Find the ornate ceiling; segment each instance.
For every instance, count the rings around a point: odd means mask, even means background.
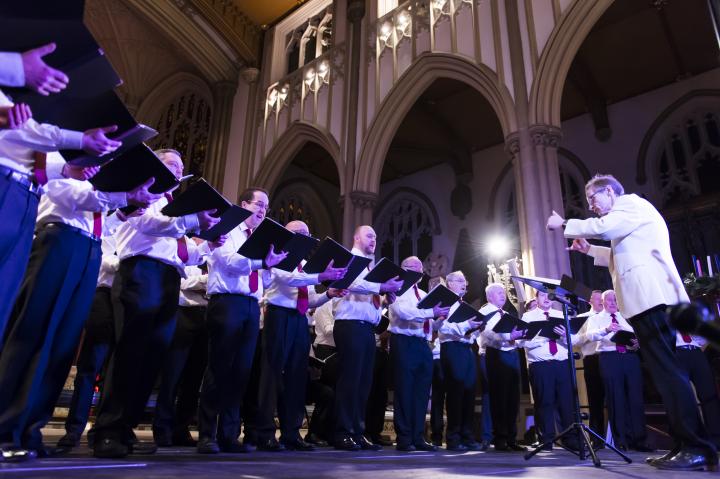
[[[261,26],[270,25],[290,11],[302,4],[307,0],[233,0],[235,5],[255,24]]]

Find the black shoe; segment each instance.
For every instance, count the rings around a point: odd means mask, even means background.
[[[305,442],[309,443],[317,447],[328,447],[328,442],[320,438],[320,437],[313,433],[308,433],[305,437]]]
[[[682,451],[669,458],[658,459],[650,463],[655,468],[666,470],[680,470],[684,471],[705,470],[713,472],[718,471],[718,459],[717,454],[699,454],[687,451]]]
[[[156,453],[158,448],[157,443],[150,441],[135,441],[128,446],[128,450],[130,454],[139,455],[151,455]]]
[[[155,443],[158,447],[170,447],[173,445],[172,441],[172,437],[170,433],[155,431],[153,431],[153,439]]]
[[[439,447],[436,445],[424,441],[416,443],[414,445],[417,450],[433,452],[438,451]]]
[[[58,455],[56,450],[57,448],[44,445],[45,444],[41,444],[36,446],[28,446],[24,448],[35,452],[37,458],[49,458]]]
[[[648,464],[654,463],[652,462],[663,459],[669,459],[681,451],[681,447],[675,447],[672,449],[667,453],[661,456],[646,457],[645,462]]]
[[[486,451],[488,450],[490,446],[490,442],[487,440],[482,440],[480,443],[480,448],[477,450],[482,451]]]
[[[369,441],[376,445],[385,446],[389,447],[393,445],[393,441],[389,440],[389,439],[382,436],[371,436]]]
[[[180,447],[196,447],[198,442],[191,436],[190,432],[186,430],[187,431],[177,431],[173,433],[172,438],[172,445]]]
[[[281,441],[280,445],[285,447],[285,449],[292,451],[315,451],[315,446],[299,438],[293,440],[287,441]]]
[[[219,446],[215,440],[208,438],[200,438],[197,445],[197,453],[202,454],[219,454],[220,450]]]
[[[34,450],[30,450],[22,448],[9,448],[0,450],[2,451],[1,456],[4,462],[12,463],[16,463],[28,461],[37,458],[37,454]]]
[[[540,451],[550,452],[553,450],[553,446],[552,444],[548,444],[543,446],[540,448]]]
[[[75,447],[79,446],[80,441],[80,437],[73,434],[66,434],[60,438],[56,446],[59,448],[64,448],[71,449]]]
[[[350,436],[345,436],[339,440],[336,440],[334,446],[335,449],[350,451],[357,451],[361,449],[361,446],[354,441]]]
[[[359,436],[358,438],[354,438],[354,441],[359,445],[362,450],[379,451],[383,449],[383,445],[373,443],[369,441],[363,436]]]
[[[510,451],[510,449],[507,444],[508,443],[495,443],[494,446],[494,450],[497,452],[506,452]]]
[[[101,458],[125,458],[129,453],[129,447],[119,441],[110,438],[106,438],[95,442],[93,452],[94,457]]]
[[[467,452],[468,450],[467,446],[461,443],[454,444],[448,443],[446,449],[446,450],[456,452]]]
[[[475,441],[468,441],[470,442],[466,442],[463,444],[467,449],[469,451],[480,451],[482,447],[481,443],[479,443]]]
[[[442,444],[442,440],[432,440],[432,444],[439,447],[442,447],[443,443]]]
[[[282,452],[286,450],[285,446],[277,441],[275,438],[273,438],[263,441],[259,441],[257,446],[258,450],[262,451],[273,452]]]
[[[630,446],[630,449],[639,452],[643,452],[648,453],[653,452],[656,450],[655,449],[644,443],[637,443]]]
[[[405,444],[403,445],[399,444],[395,446],[397,451],[406,452],[412,452],[417,450],[417,448],[412,444]]]
[[[513,444],[507,444],[507,450],[514,452],[526,452],[527,448],[523,446],[521,446],[515,443],[511,443]]]
[[[254,446],[250,446],[249,444],[243,444],[236,440],[231,441],[219,443],[219,447],[220,451],[227,453],[248,453],[254,451]]]

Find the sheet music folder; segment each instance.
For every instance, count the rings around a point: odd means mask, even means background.
[[[354,255],[343,246],[331,238],[326,237],[320,244],[315,252],[303,267],[304,272],[314,274],[323,272],[327,267],[331,260],[333,260],[333,266],[338,268],[347,267]]]
[[[279,253],[284,250],[286,244],[292,239],[295,234],[273,220],[266,217],[243,244],[237,252],[248,259],[260,260],[265,258],[270,250],[270,246],[273,245],[275,253]]]
[[[634,332],[625,330],[618,330],[610,339],[610,341],[623,346],[632,346],[632,340],[637,338]]]
[[[109,192],[120,192],[129,191],[142,184],[153,176],[155,181],[148,190],[154,193],[164,193],[179,185],[179,181],[166,165],[157,157],[151,149],[144,144],[140,144],[101,167],[99,172],[89,180],[97,190]]]
[[[451,306],[461,298],[458,295],[450,290],[445,286],[441,284],[437,284],[422,300],[418,302],[417,307],[420,309],[430,309],[435,307],[439,302],[441,307],[447,307]]]
[[[423,277],[423,273],[419,272],[406,270],[395,264],[387,258],[382,258],[366,276],[364,280],[375,283],[383,283],[393,278],[397,277],[404,282],[401,289],[396,292],[396,296],[400,296]]]
[[[288,253],[288,256],[282,261],[275,266],[275,268],[290,272],[292,272],[301,262],[303,260],[308,258],[313,250],[319,245],[320,241],[316,238],[301,234],[295,233],[294,237],[285,245],[285,249]]]
[[[220,215],[220,222],[211,228],[200,232],[195,236],[208,241],[215,241],[221,236],[227,234],[246,219],[253,214],[253,213],[236,205],[231,205],[225,212]]]
[[[116,135],[109,135],[113,139],[122,142],[122,145],[113,152],[102,156],[98,156],[90,155],[81,151],[75,151],[69,152],[63,151],[63,155],[69,163],[75,166],[86,167],[99,166],[125,153],[140,144],[156,136],[158,132],[152,128],[142,124],[137,124],[128,130]]]
[[[484,322],[487,318],[483,315],[477,310],[464,301],[460,301],[459,305],[447,319],[448,322],[459,323],[475,318],[474,321],[480,322]]]
[[[187,189],[176,197],[167,205],[160,212],[167,216],[178,217],[213,209],[217,210],[215,216],[221,216],[225,211],[231,207],[231,203],[201,177],[196,181],[187,187]]]
[[[353,255],[347,267],[347,272],[344,277],[329,283],[325,283],[329,288],[344,289],[348,288],[365,269],[367,268],[372,259],[356,255]]]

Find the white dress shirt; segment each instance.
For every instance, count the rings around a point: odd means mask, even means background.
[[[429,334],[431,337],[432,331],[432,327],[433,309],[420,309],[416,307],[419,300],[425,297],[427,293],[415,285],[396,298],[396,299],[388,308],[388,315],[390,322],[388,329],[390,333],[424,338],[429,339],[424,331],[424,325],[427,321],[429,325]]]
[[[565,344],[565,337],[563,336],[555,340],[557,351],[553,356],[550,351],[550,339],[538,335],[534,338],[530,340],[519,341],[519,345],[525,348],[528,362],[531,363],[541,361],[557,360],[560,361],[568,359],[568,350]],[[538,307],[531,311],[526,312],[522,317],[523,321],[528,322],[543,321],[547,320],[544,311]],[[563,318],[563,313],[557,310],[550,309],[549,314],[550,318]]]
[[[433,341],[432,346],[432,350],[433,360],[439,360],[440,358],[441,351],[439,338],[437,338]]]
[[[315,310],[313,316],[315,324],[315,331],[316,335],[315,342],[316,345],[323,345],[335,347],[333,332],[334,321],[333,312],[333,303],[339,300],[335,299],[324,304]]]
[[[466,337],[466,333],[473,328],[470,320],[464,321],[459,323],[451,322],[444,320],[438,330],[438,337],[441,343],[453,341],[469,344],[472,344],[481,333],[477,330]],[[459,306],[460,302],[457,302],[450,307],[448,315],[449,318]]]
[[[604,311],[589,318],[587,322],[588,324],[585,335],[588,341],[598,341],[597,352],[617,351],[617,344],[609,340],[616,332],[607,332],[606,329],[612,322],[611,313]],[[615,312],[615,317],[620,327],[620,330],[634,332],[634,330],[621,314],[620,312]]]
[[[205,297],[208,275],[201,270],[197,265],[185,266],[186,277],[181,279],[179,298],[179,306],[186,307],[207,306],[207,300]]]
[[[21,87],[25,85],[25,77],[21,54],[17,52],[0,52],[0,86]]]
[[[318,294],[315,289],[315,285],[319,284],[318,274],[310,274],[303,272],[299,272],[296,268],[293,272],[289,272],[272,267],[266,276],[269,276],[268,286],[265,292],[265,297],[268,304],[293,309],[297,308],[298,291],[298,287],[305,286],[308,291],[308,308],[317,308],[330,300],[326,293]]]
[[[251,260],[237,253],[238,250],[247,239],[248,226],[244,222],[230,232],[224,245],[214,250],[208,258],[209,275],[208,280],[208,295],[219,294],[237,294],[254,297],[259,301],[263,296],[263,289],[267,276],[259,273],[262,268],[262,260]],[[252,271],[258,271],[258,289],[255,293],[250,291],[249,278]]]
[[[31,118],[20,129],[0,129],[0,165],[13,169],[22,173],[29,174],[33,172],[35,160],[32,154],[36,151],[48,153],[63,149],[71,149],[78,150],[82,149],[83,132],[62,129],[56,126],[48,124],[41,124]],[[61,172],[65,162],[59,154],[47,156],[46,174],[48,179],[57,179],[62,178]],[[0,106],[5,107],[14,105],[0,89]]]
[[[344,297],[333,303],[334,305],[334,316],[335,320],[351,320],[368,322],[374,325],[379,323],[381,316],[381,310],[375,307],[373,300],[373,295],[379,294],[381,284],[365,281],[364,278],[372,268],[374,262],[371,263],[354,281],[348,289],[349,293]],[[352,248],[352,254],[370,258],[374,258],[372,255],[368,256],[358,249]]]
[[[120,208],[127,205],[127,195],[123,192],[109,193],[94,190],[90,182],[71,179],[63,179],[49,182],[45,187],[46,194],[40,200],[38,211],[37,224],[38,228],[47,223],[57,222],[69,225],[90,233],[94,233],[94,212],[103,213],[112,209]],[[104,224],[105,214],[102,218]]]
[[[488,315],[494,311],[496,312],[488,321],[485,328],[480,334],[484,346],[504,351],[510,351],[518,348],[518,343],[510,338],[511,334],[509,333],[497,333],[492,330],[500,320],[502,316],[502,310],[493,304],[487,303],[480,308],[479,312],[484,315]]]
[[[102,238],[101,248],[102,254],[101,263],[98,278],[97,287],[106,287],[111,288],[113,283],[114,278],[119,266],[119,259],[116,253],[116,241],[114,235],[107,235]]]
[[[574,346],[580,345],[579,349],[583,358],[597,353],[598,342],[589,340],[586,334],[588,330],[589,320],[588,318],[577,333],[578,343]],[[577,317],[585,317],[589,318],[599,313],[592,309],[591,310],[577,315]]]
[[[115,234],[117,241],[117,250],[121,261],[134,256],[146,256],[160,261],[175,267],[183,278],[185,275],[185,266],[201,264],[209,251],[207,243],[197,246],[194,241],[186,239],[186,243],[189,257],[187,263],[183,263],[177,253],[178,245],[176,240],[180,238],[187,232],[197,231],[199,225],[197,215],[193,214],[175,218],[163,215],[160,210],[169,203],[166,198],[162,197],[148,207],[143,215],[130,218],[118,228]]]

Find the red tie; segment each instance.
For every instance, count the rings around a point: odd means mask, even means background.
[[[372,301],[376,309],[380,309],[381,303],[381,296],[378,294],[373,294]],[[370,271],[370,265],[368,265],[367,270]]]
[[[187,263],[189,259],[188,249],[185,236],[181,236],[181,237],[177,239],[177,255],[182,263]],[[164,195],[168,202],[168,203],[172,202],[173,198],[172,194],[170,192],[166,192]]]
[[[300,314],[305,314],[308,310],[309,306],[308,291],[307,285],[298,287],[297,305],[297,309]],[[301,263],[298,267],[298,272],[303,272]]]
[[[100,212],[93,212],[93,233],[97,238],[101,238],[102,234],[102,213]]]
[[[430,333],[430,319],[426,318],[423,324],[423,332],[427,337]],[[417,285],[413,285],[413,290],[414,288],[415,295],[418,301],[421,299]]]
[[[48,182],[46,166],[47,164],[47,153],[35,151],[33,152],[34,164],[34,174],[36,182],[40,185],[44,185]]]
[[[552,339],[549,342],[549,350],[552,356],[556,355],[558,351],[557,344],[556,340]],[[544,312],[545,316],[546,316],[546,320],[549,320],[549,312]]]
[[[690,343],[692,342],[692,338],[691,335],[685,333],[681,333],[681,336],[684,342],[686,343]]]
[[[251,293],[254,293],[258,291],[259,279],[258,270],[252,270],[249,276],[249,288]],[[248,239],[252,233],[252,228],[248,228],[245,232]]]
[[[619,344],[616,344],[616,351],[620,353],[626,353],[627,350],[626,347]],[[614,324],[619,324],[615,313],[611,313],[611,322]]]

